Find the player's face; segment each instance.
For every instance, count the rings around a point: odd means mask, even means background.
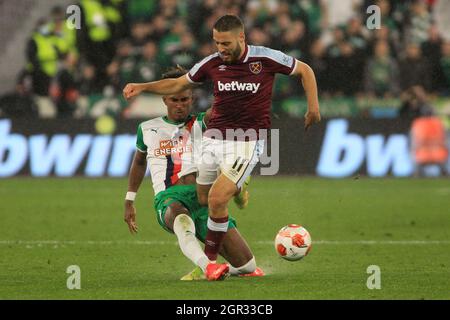
[[[221,58],[225,63],[233,63],[237,61],[241,57],[245,43],[245,37],[244,32],[236,31],[232,31],[220,32],[214,29],[213,32],[213,38],[214,40]]]
[[[190,112],[193,101],[193,96],[191,90],[186,90],[179,94],[164,96],[163,100],[167,107],[168,113],[168,118],[173,121],[178,122],[184,121],[188,116]]]

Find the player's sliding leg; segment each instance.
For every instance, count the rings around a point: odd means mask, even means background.
[[[256,267],[253,272],[249,273],[245,273],[245,270],[249,267],[246,265],[236,268],[232,267],[234,266],[229,265],[229,272],[230,276],[249,277],[261,277],[266,276],[264,272],[260,267]],[[192,281],[205,280],[206,278],[204,273],[200,267],[196,266],[192,271],[181,278],[180,280],[185,281]],[[253,264],[252,260],[249,264]]]
[[[196,237],[195,224],[189,215],[189,211],[184,206],[178,202],[173,202],[167,209],[164,218],[167,227],[173,231],[177,237],[180,248],[184,255],[205,272],[206,268],[210,261],[209,261]]]
[[[226,259],[229,264],[229,272],[231,276],[240,276],[257,277],[264,276],[262,269],[256,266],[256,262],[254,256],[245,240],[236,228],[230,228],[228,231],[224,239],[223,245],[220,251],[220,255]],[[180,280],[203,280],[205,277],[202,271],[199,267],[197,267]]]
[[[193,221],[188,215],[184,214],[179,214],[176,218],[174,222],[174,233],[176,234],[180,248],[184,255],[188,258],[195,264],[205,271],[209,261],[195,236],[195,226]]]
[[[205,280],[206,278],[204,272],[200,267],[196,266],[193,270],[181,278],[180,280],[185,281],[190,281]]]

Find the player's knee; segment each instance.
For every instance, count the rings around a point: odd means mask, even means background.
[[[174,222],[177,217],[182,214],[189,215],[189,211],[181,204],[177,202],[173,202],[167,209],[164,218],[166,226],[171,230],[174,230]]]
[[[186,214],[181,214],[177,215],[174,221],[173,228],[175,233],[177,234],[180,232],[186,232],[188,231],[194,234],[195,234],[195,225],[191,217]]]
[[[208,206],[213,212],[215,211],[219,211],[227,208],[228,201],[229,199],[223,195],[219,194],[210,194],[207,201],[208,202]]]
[[[254,257],[252,257],[247,263],[240,267],[236,268],[239,272],[240,274],[244,274],[253,273],[256,269],[256,261]]]

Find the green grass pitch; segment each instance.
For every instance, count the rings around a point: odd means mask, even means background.
[[[450,299],[450,181],[443,179],[365,179],[329,180],[313,178],[260,177],[252,180],[250,187],[251,197],[248,209],[239,212],[232,204],[231,212],[237,219],[239,229],[249,242],[259,264],[268,274],[263,278],[230,278],[222,282],[183,282],[178,279],[194,267],[181,253],[176,243],[176,238],[159,227],[152,208],[153,194],[148,177],[141,188],[136,204],[140,230],[138,236],[132,236],[123,220],[123,199],[127,186],[127,179],[39,179],[21,178],[0,180],[0,299],[278,299]],[[283,261],[275,252],[273,242],[276,232],[283,226],[291,223],[303,224],[310,232],[313,240],[312,252],[304,259],[297,262]],[[70,275],[65,272],[70,265],[78,265],[81,270],[81,290],[68,290],[65,283]],[[381,271],[381,289],[368,290],[366,284],[369,275],[366,268],[371,265],[378,265]]]

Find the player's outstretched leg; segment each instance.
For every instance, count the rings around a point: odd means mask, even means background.
[[[189,211],[179,202],[173,202],[167,209],[164,216],[166,226],[174,232],[177,237],[180,248],[184,255],[205,272],[206,268],[210,261],[204,252],[196,236],[195,224],[189,215]]]
[[[220,251],[220,255],[228,261],[229,271],[230,275],[233,276],[260,277],[265,275],[262,269],[256,266],[256,262],[254,256],[245,240],[239,232],[237,228],[233,227],[228,230],[224,240],[223,245]],[[198,267],[183,277],[182,280],[200,280],[205,279],[201,269]]]
[[[205,270],[207,265],[209,261],[203,251],[195,235],[195,224],[189,216],[185,214],[180,214],[175,218],[174,225],[174,233],[176,234],[180,248],[185,256],[189,258],[192,262],[201,268]]]
[[[191,281],[202,280],[206,279],[204,272],[200,267],[196,266],[193,270],[181,278],[180,280],[185,281]]]

